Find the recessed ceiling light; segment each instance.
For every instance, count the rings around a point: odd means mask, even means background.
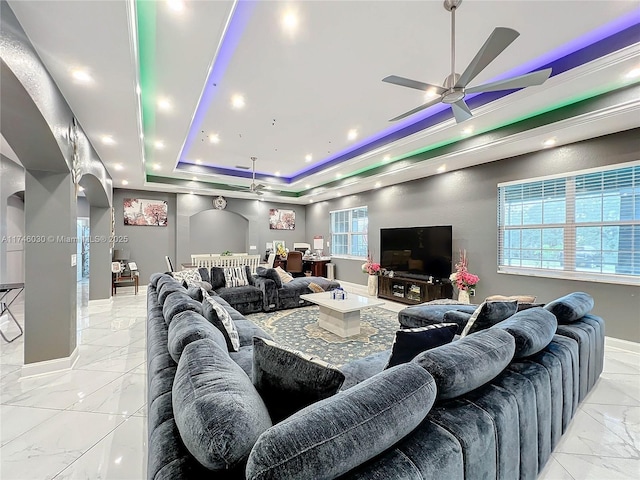
[[[341,197],[342,196],[341,192],[337,192],[336,195],[336,197]]]
[[[446,165],[444,164],[439,167],[438,167],[436,171],[438,172],[436,173],[444,173],[446,170]]]
[[[144,138],[144,133],[140,133],[140,139],[143,140]]]
[[[238,94],[234,94],[236,95],[233,95],[231,101],[233,108],[240,109],[244,107],[245,105],[245,100],[243,96]]]
[[[472,126],[470,126],[462,130],[463,135],[469,135],[473,133],[474,129]]]
[[[76,68],[78,69],[73,69],[71,73],[73,78],[78,82],[81,83],[90,83],[94,80],[93,79],[87,70]]]
[[[267,185],[266,188],[267,190],[271,190],[273,188],[269,185]]]
[[[137,95],[140,95],[141,93],[141,88],[139,84],[137,84],[135,90]]]
[[[209,137],[209,139],[210,143],[215,144],[216,144],[220,143],[220,139],[218,134],[211,134]]]
[[[305,188],[307,188],[307,189],[311,187],[311,185],[309,184],[305,184]]]
[[[159,98],[157,104],[159,109],[165,111],[171,110],[172,106],[171,101],[167,98]]]
[[[625,75],[628,78],[634,78],[640,76],[640,68],[634,68]]]
[[[161,169],[161,165],[157,163],[155,163],[152,168],[154,169],[152,170],[156,170],[156,171]]]
[[[543,146],[546,148],[554,146],[556,144],[556,140],[553,138],[551,138],[543,142]]]
[[[194,181],[198,181],[198,179],[195,175],[194,177],[192,177],[193,182]]]
[[[185,9],[185,5],[183,0],[167,0],[167,4],[169,8],[175,12],[181,12]]]
[[[385,155],[383,158],[383,162],[388,162],[390,159],[391,158],[390,155]]]
[[[101,139],[102,143],[106,145],[111,145],[115,144],[115,141],[111,135],[105,135],[101,137]]]
[[[158,149],[163,149],[165,145],[164,144],[162,141],[156,141],[154,144],[155,148]]]
[[[382,183],[378,181],[378,182],[375,183],[374,188],[380,188],[382,184]]]
[[[342,178],[342,174],[341,173],[337,173],[336,176],[337,179]]]
[[[122,180],[122,185],[128,185],[129,182],[126,180]]]
[[[202,160],[198,159],[195,160],[196,165],[202,165]]]
[[[348,133],[348,138],[349,140],[353,140],[357,138],[358,134],[358,133],[357,129],[350,129]]]
[[[85,187],[79,186],[79,190],[80,192],[84,192],[85,189],[83,188]]]
[[[312,154],[307,154],[305,157],[305,161],[308,162],[312,161]]]
[[[114,169],[117,171],[120,171],[124,169],[122,168],[124,168],[122,164],[118,163],[114,165]]]
[[[194,192],[192,191],[189,192],[190,195],[194,195]]]
[[[311,203],[313,202],[313,199],[311,198],[309,198],[308,202]]]
[[[277,171],[273,174],[277,177],[281,176],[280,175],[280,172],[278,171]]]
[[[285,13],[282,18],[282,27],[288,31],[293,31],[297,28],[299,21],[298,17],[296,13],[290,10]]]

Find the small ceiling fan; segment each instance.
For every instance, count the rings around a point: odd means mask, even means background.
[[[467,88],[468,84],[497,57],[519,36],[518,31],[508,28],[497,26],[466,69],[461,75],[455,72],[455,12],[463,0],[444,0],[444,8],[451,13],[451,74],[446,77],[443,86],[435,85],[417,81],[393,75],[385,77],[382,81],[427,92],[435,96],[432,100],[390,120],[397,121],[427,108],[440,102],[450,104],[457,124],[467,120],[473,116],[464,99],[466,94],[524,88],[542,84],[549,78],[552,69],[546,69],[473,87]]]
[[[251,157],[252,163],[253,163],[252,170],[252,180],[251,184],[247,187],[239,187],[239,188],[248,190],[248,191],[257,195],[263,195],[262,190],[266,188],[264,184],[256,184],[255,177],[256,172],[255,165],[257,157]]]

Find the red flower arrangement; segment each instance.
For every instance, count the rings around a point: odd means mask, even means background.
[[[469,273],[467,269],[468,262],[466,254],[466,250],[460,250],[459,254],[460,258],[459,262],[455,264],[456,272],[451,274],[450,279],[455,285],[460,290],[466,291],[474,288],[479,281],[479,276]]]
[[[368,254],[366,263],[362,264],[362,269],[363,273],[370,275],[381,275],[381,267],[379,263],[373,262],[372,255]]]

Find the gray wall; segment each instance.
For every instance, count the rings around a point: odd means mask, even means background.
[[[321,234],[329,239],[329,210],[367,205],[369,214],[369,245],[375,259],[379,260],[379,229],[385,227],[432,225],[453,225],[453,252],[466,248],[469,259],[469,270],[480,277],[477,292],[477,302],[492,294],[534,294],[542,302],[547,302],[572,291],[585,291],[595,298],[595,314],[602,316],[607,322],[607,335],[640,343],[640,288],[632,286],[501,274],[497,274],[497,183],[637,160],[640,158],[640,130],[636,129],[574,144],[498,161],[475,167],[452,172],[313,205],[307,207],[307,235]],[[365,284],[366,276],[359,270],[363,261],[334,259],[339,280]]]
[[[169,254],[173,261],[175,257],[176,245],[176,194],[170,193],[132,190],[124,189],[114,189],[113,202],[115,213],[115,230],[116,240],[123,236],[127,237],[127,242],[116,242],[113,249],[129,249],[131,256],[131,260],[136,261],[140,274],[140,284],[144,285],[148,283],[149,276],[155,272],[163,272],[167,270],[164,257]],[[168,223],[167,227],[149,226],[134,226],[124,225],[124,211],[123,202],[124,198],[136,198],[166,201],[168,205]]]
[[[200,212],[213,210],[213,196],[207,196],[184,194],[177,194],[177,262],[173,263],[177,270],[180,263],[189,263],[191,253],[219,253],[225,250],[265,255],[266,243],[276,240],[282,240],[286,242],[287,247],[291,248],[294,242],[306,242],[311,243],[311,237],[307,237],[306,218],[306,210],[304,205],[294,205],[270,202],[266,200],[262,201],[228,198],[228,204],[224,212],[238,214],[249,222],[245,240],[241,240],[245,232],[235,232],[229,229],[228,221],[234,217],[227,215],[218,217],[224,219],[224,224],[211,226],[216,233],[217,237],[206,238],[204,233],[208,227],[198,226],[195,232],[190,231],[191,220],[192,216]],[[269,225],[269,212],[271,208],[287,209],[294,210],[296,214],[296,225],[294,230],[270,230]],[[192,243],[200,251],[192,251],[191,247]],[[192,232],[198,237],[191,240]],[[253,245],[257,249],[250,249]]]
[[[221,253],[227,250],[238,253],[247,251],[249,227],[249,220],[233,211],[211,209],[200,212],[190,217],[189,222],[189,242],[191,254]],[[224,231],[224,235],[219,234]]]
[[[25,191],[25,172],[23,167],[3,155],[0,155],[0,237],[19,235],[24,235],[24,201],[14,194]],[[24,282],[24,247],[23,243],[0,242],[0,283]]]

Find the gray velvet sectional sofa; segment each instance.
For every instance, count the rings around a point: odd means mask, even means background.
[[[339,282],[320,277],[298,277],[287,283],[283,283],[279,276],[273,268],[258,267],[257,274],[252,275],[247,266],[247,276],[250,285],[231,287],[226,287],[223,269],[218,267],[209,268],[198,268],[201,278],[212,285],[212,290],[240,313],[247,314],[308,306],[313,304],[300,298],[300,295],[314,293],[308,287],[313,282],[327,292],[341,286]]]
[[[587,294],[574,293],[542,307],[521,311],[495,326],[418,355],[411,362],[384,369],[389,352],[382,352],[340,367],[346,379],[339,393],[311,404],[274,425],[252,381],[253,337],[271,338],[218,297],[214,297],[232,316],[240,337],[240,350],[229,354],[224,336],[202,314],[211,315],[170,276],[154,274],[148,288],[148,479],[334,479],[533,479],[538,475],[570,422],[580,402],[596,382],[603,368],[604,321],[589,313],[594,303]]]

